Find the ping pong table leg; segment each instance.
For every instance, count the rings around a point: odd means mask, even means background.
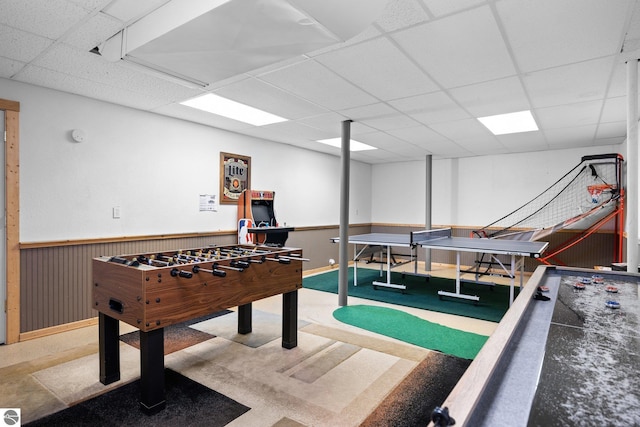
[[[460,280],[461,276],[460,269],[460,251],[457,251],[456,254],[456,294],[460,294]]]
[[[391,258],[390,253],[391,255],[391,249],[390,245],[387,245],[386,248],[387,248],[387,252],[386,256],[387,260],[387,284],[390,285],[391,283],[390,275],[391,273],[391,267],[390,262]]]
[[[357,244],[354,244],[354,286],[357,286],[357,257],[358,259],[357,250]]]
[[[509,306],[511,306],[513,302],[514,298],[514,291],[515,271],[515,254],[511,254],[511,268],[510,277],[511,275],[510,282],[510,289]]]

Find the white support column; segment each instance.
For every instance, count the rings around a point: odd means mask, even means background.
[[[341,160],[341,184],[339,237],[339,279],[338,288],[339,306],[346,306],[348,297],[348,242],[349,220],[349,197],[350,175],[350,130],[351,120],[342,121]]]
[[[627,242],[626,247],[627,272],[638,272],[638,247],[639,243],[638,224],[638,189],[639,185],[638,178],[638,88],[638,59],[632,59],[626,62],[627,74],[627,144],[626,167],[627,173],[625,198]]]

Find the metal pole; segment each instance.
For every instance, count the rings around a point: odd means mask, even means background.
[[[348,247],[349,213],[350,159],[350,130],[351,120],[342,121],[341,158],[341,183],[340,212],[339,237],[339,279],[338,288],[339,306],[346,306],[348,293]]]
[[[627,271],[637,273],[638,271],[638,245],[639,241],[638,226],[638,106],[638,59],[633,59],[626,62],[627,74],[627,158],[626,206],[627,248]]]
[[[426,181],[425,200],[426,204],[425,215],[425,229],[432,229],[432,155],[426,155],[426,176],[425,183]],[[430,272],[431,268],[431,249],[425,249],[425,270]]]

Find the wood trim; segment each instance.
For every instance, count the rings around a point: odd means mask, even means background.
[[[55,326],[32,331],[20,334],[20,341],[24,341],[43,337],[78,329],[90,326],[98,325],[98,317],[94,317],[94,318],[73,322]]]
[[[20,243],[20,249],[32,249],[56,247],[115,243],[155,240],[162,240],[186,238],[234,235],[238,234],[236,230],[221,231],[196,233],[168,234],[158,235],[123,236],[117,237],[112,237],[85,239],[68,240],[58,241],[28,242]]]
[[[55,247],[115,243],[155,240],[161,240],[187,238],[200,237],[236,235],[238,230],[223,230],[210,232],[173,234],[155,235],[126,236],[84,239],[56,241],[28,242],[23,242],[19,244],[20,249],[34,249]],[[331,229],[336,229],[339,225],[327,225],[323,226],[313,226],[295,227],[295,231],[313,231]],[[367,226],[370,224],[353,224],[349,227],[356,227]]]
[[[12,110],[6,110],[5,117],[6,142],[5,147],[5,200],[6,222],[6,281],[7,287],[6,316],[7,325],[6,344],[16,343],[19,339],[20,327],[20,263],[19,232],[19,122],[19,104]],[[7,101],[2,101],[0,107],[5,105]]]
[[[12,101],[0,98],[0,110],[19,112],[20,110],[20,103],[16,101]]]

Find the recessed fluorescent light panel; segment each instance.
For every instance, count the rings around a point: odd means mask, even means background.
[[[378,148],[359,142],[354,140],[350,140],[350,151],[359,151],[374,150]],[[325,139],[316,141],[318,142],[339,148],[341,148],[341,144],[342,140],[341,138],[332,138],[330,139]]]
[[[267,125],[287,121],[286,119],[240,103],[212,94],[207,94],[185,101],[180,104],[225,117],[257,126]]]
[[[526,109],[526,111],[490,116],[478,118],[479,121],[495,135],[499,135],[533,131],[537,131],[538,129],[537,125],[530,111]]]

